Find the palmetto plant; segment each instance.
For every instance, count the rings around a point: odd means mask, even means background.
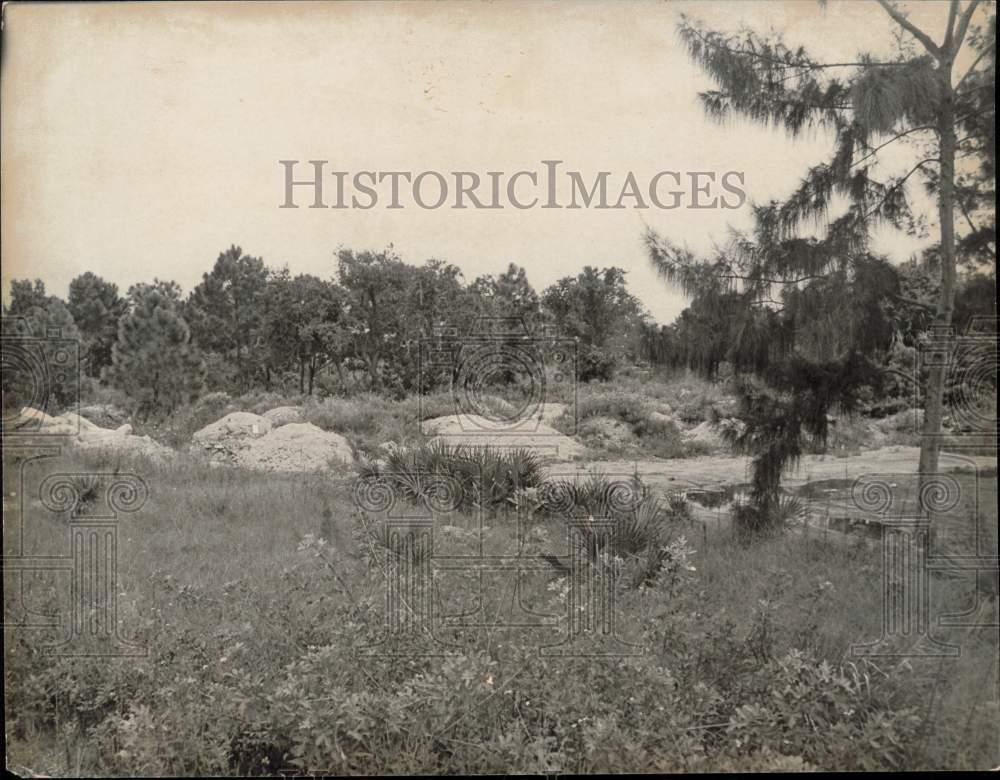
[[[412,503],[423,503],[431,509],[441,511],[467,510],[473,508],[497,508],[514,503],[518,491],[539,487],[542,482],[543,474],[540,458],[530,450],[456,445],[450,445],[444,442],[434,442],[420,447],[394,449],[387,455],[384,465],[371,462],[362,465],[360,479],[379,481],[391,491],[394,497]]]
[[[560,514],[573,522],[573,536],[579,551],[605,574],[624,582],[630,587],[652,584],[670,557],[669,541],[671,524],[687,517],[687,506],[676,498],[666,503],[649,491],[637,475],[627,480],[616,480],[600,473],[593,473],[583,480],[559,480],[546,483],[540,492],[544,496],[543,505],[548,512]]]
[[[89,506],[96,503],[100,496],[101,479],[97,475],[89,474],[79,474],[72,477],[73,486],[76,492],[76,503],[73,509],[74,514],[80,513]]]
[[[542,509],[549,514],[568,518],[592,517],[605,518],[618,517],[636,508],[643,497],[649,492],[637,477],[628,479],[614,478],[595,470],[583,478],[547,480],[540,489]]]
[[[755,503],[736,504],[733,513],[736,528],[743,538],[748,541],[756,535],[781,530],[806,516],[808,509],[799,497],[781,495],[765,507]]]

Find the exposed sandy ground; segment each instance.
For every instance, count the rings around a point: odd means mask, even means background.
[[[886,476],[891,485],[901,482],[900,490],[914,490],[915,480],[908,487],[901,484],[909,481],[902,475],[917,475],[920,451],[918,447],[890,446],[847,457],[816,455],[804,456],[797,467],[782,480],[783,488],[794,490],[807,484],[835,480],[811,499],[798,494],[806,513],[791,526],[792,530],[806,535],[820,533],[825,540],[846,542],[860,535],[870,543],[877,543],[881,533],[879,525],[851,527],[854,522],[860,520],[867,524],[874,518],[859,509],[851,498],[851,489],[842,485],[864,477]],[[653,461],[606,461],[548,464],[546,470],[548,477],[568,478],[594,471],[602,472],[612,478],[629,478],[637,471],[644,483],[656,494],[684,493],[694,490],[715,490],[730,486],[746,485],[750,478],[750,459],[746,457],[706,456],[686,459]],[[997,457],[959,455],[942,451],[939,467],[942,472],[994,469],[994,473],[983,478],[996,482]],[[696,520],[710,524],[729,524],[733,505],[727,502],[711,509],[692,502],[688,504]],[[939,518],[937,529],[942,539],[950,535],[958,538],[969,531],[970,518],[953,514]],[[967,496],[973,507],[977,501],[991,499],[980,496]]]
[[[539,416],[513,424],[507,420],[493,420],[477,415],[464,414],[446,416],[423,421],[420,430],[426,435],[452,445],[479,446],[490,446],[500,448],[525,448],[533,450],[545,459],[564,461],[580,456],[585,452],[585,447],[576,440],[561,433],[550,426],[544,419],[553,419],[563,412],[560,404],[546,404]]]
[[[704,456],[691,458],[653,461],[583,461],[572,463],[558,463],[547,465],[547,472],[554,476],[569,476],[597,470],[613,476],[628,476],[637,471],[645,483],[665,491],[672,491],[699,488],[706,489],[747,483],[750,478],[750,458],[743,456]],[[784,478],[782,484],[786,487],[797,487],[817,480],[836,479],[854,479],[867,475],[916,473],[919,461],[919,447],[890,446],[847,457],[824,455],[802,456],[797,468]],[[939,465],[943,471],[973,468],[996,468],[997,457],[959,455],[942,451]]]

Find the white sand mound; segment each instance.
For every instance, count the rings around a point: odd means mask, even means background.
[[[490,446],[500,448],[522,448],[530,450],[547,459],[569,460],[582,455],[586,449],[580,443],[556,430],[546,423],[533,419],[515,423],[505,420],[494,421],[477,415],[460,414],[426,420],[421,423],[421,430],[433,440],[455,445],[476,446]]]
[[[237,465],[254,470],[284,472],[299,472],[322,471],[337,463],[348,464],[353,462],[353,455],[350,445],[344,437],[336,433],[325,431],[310,423],[289,423],[273,430],[261,437],[252,439],[234,456]]]
[[[262,416],[246,412],[235,412],[227,415],[194,433],[192,437],[195,447],[209,455],[214,461],[235,463],[239,453],[247,447],[253,440],[269,433],[273,427],[271,421]]]
[[[550,424],[567,410],[568,405],[564,403],[554,402],[547,402],[539,405],[537,413],[541,422]]]
[[[115,430],[99,429],[100,432],[79,438],[78,445],[81,449],[94,450],[103,450],[115,452],[125,452],[142,455],[161,461],[173,458],[176,454],[172,449],[157,442],[148,436],[137,436],[131,435],[131,426],[126,424]]]
[[[69,415],[51,416],[41,410],[31,407],[24,407],[15,415],[4,418],[4,431],[20,435],[74,436],[79,433],[79,418],[75,415]]]
[[[117,428],[128,420],[128,413],[124,410],[111,404],[95,404],[81,407],[79,411],[81,416],[95,423],[103,428]]]
[[[84,417],[71,412],[56,416],[51,416],[39,410],[27,407],[20,412],[18,419],[27,422],[22,430],[46,436],[65,437],[66,441],[81,449],[92,450],[106,450],[114,452],[139,454],[160,460],[165,460],[175,456],[174,451],[146,436],[132,436],[132,425],[124,424],[115,429],[102,428]]]
[[[303,423],[302,408],[298,406],[280,406],[263,413],[263,417],[269,420],[274,428],[293,423]]]

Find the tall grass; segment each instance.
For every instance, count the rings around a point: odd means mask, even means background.
[[[615,591],[616,624],[624,640],[639,643],[645,655],[603,657],[600,632],[577,635],[579,657],[550,657],[537,650],[570,637],[566,583],[550,571],[526,571],[520,577],[443,571],[435,579],[435,655],[407,655],[409,639],[386,637],[384,579],[353,536],[354,481],[298,475],[271,475],[80,454],[41,460],[28,467],[31,551],[58,555],[67,549],[66,517],[37,510],[36,484],[49,473],[134,471],[150,485],[147,506],[119,521],[118,614],[122,631],[148,648],[147,657],[74,657],[46,654],[45,643],[61,638],[62,630],[5,628],[5,705],[8,763],[44,775],[165,775],[274,774],[282,768],[341,774],[719,771],[759,769],[986,768],[998,764],[996,630],[934,625],[935,636],[963,648],[958,658],[853,659],[849,648],[882,635],[880,550],[796,535],[768,538],[747,549],[725,529],[708,526],[674,551],[663,567],[687,560],[677,579],[658,577],[641,589],[620,578]],[[69,588],[56,575],[43,573],[23,578],[23,603],[43,614],[65,608]],[[934,578],[930,594],[932,615],[965,612],[975,596],[973,578]],[[482,541],[487,554],[514,537],[501,512],[486,512]],[[561,554],[562,519],[545,515],[532,539],[535,548]],[[648,516],[637,523],[636,539],[645,539]],[[597,498],[580,500],[597,509]]]

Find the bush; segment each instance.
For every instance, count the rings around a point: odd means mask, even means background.
[[[567,581],[546,570],[518,578],[517,605],[509,587],[463,587],[470,579],[435,578],[435,654],[413,654],[411,640],[386,629],[384,570],[370,569],[345,520],[351,516],[351,486],[324,476],[251,475],[232,468],[207,469],[182,462],[158,466],[150,501],[121,534],[117,609],[124,635],[145,643],[147,657],[49,654],[46,644],[64,639],[63,628],[5,632],[5,706],[8,761],[46,776],[186,776],[306,774],[473,774],[974,768],[997,765],[996,700],[989,676],[996,659],[996,631],[940,628],[942,639],[963,645],[960,658],[884,658],[844,662],[849,647],[881,632],[882,551],[796,535],[775,536],[748,550],[710,525],[693,553],[680,536],[684,503],[662,509],[668,553],[655,578],[641,579],[645,558],[621,565],[614,591],[617,627],[643,654],[603,656],[602,631],[580,632],[579,656],[552,657],[538,653],[539,628],[512,628],[519,603],[556,620],[544,635],[557,642],[571,631]],[[43,614],[56,614],[66,601],[57,577],[23,577],[24,601]],[[935,615],[967,609],[972,582],[940,578],[928,594]],[[62,551],[66,536],[64,515],[33,514],[32,538]],[[579,514],[609,506],[611,479],[578,479]],[[37,469],[76,473],[110,470],[112,463],[81,453],[67,453],[70,461],[42,460]],[[506,513],[487,513],[486,552],[514,539]],[[654,550],[646,516],[627,534],[633,550]],[[548,551],[562,525],[546,515],[533,530],[549,532]],[[995,549],[996,501],[982,501],[992,535]],[[136,459],[117,464],[137,473],[153,473]],[[976,490],[972,475],[958,474],[965,496]],[[553,500],[543,485],[519,497]],[[462,614],[474,619],[457,629],[449,617]],[[320,540],[315,533],[321,516],[330,521]]]
[[[589,393],[580,398],[577,405],[577,417],[580,422],[590,417],[601,416],[614,418],[634,426],[644,423],[648,418],[650,410],[650,404],[644,397],[637,393],[617,390],[603,390],[593,393]]]
[[[638,441],[605,441],[594,436],[587,442],[589,446],[616,457],[639,455],[672,458],[701,454],[704,448],[699,445],[685,441],[679,427],[669,416],[671,408],[668,402],[649,395],[642,389],[609,389],[603,386],[581,386],[576,408],[576,419],[579,424],[578,433],[585,437],[589,428],[585,422],[590,419],[607,418],[626,424]],[[565,432],[571,432],[572,415],[568,413],[554,421],[554,427]]]
[[[751,503],[736,504],[733,509],[733,523],[744,541],[751,541],[766,535],[779,532],[803,518],[808,510],[799,498],[793,496],[781,495],[773,507],[766,509]]]
[[[607,574],[633,587],[652,586],[668,563],[673,563],[671,578],[676,577],[680,570],[688,568],[687,558],[690,553],[682,537],[672,547],[670,530],[677,522],[690,520],[690,510],[682,499],[672,498],[666,503],[650,493],[637,474],[629,480],[614,479],[595,471],[582,480],[550,480],[543,484],[539,493],[541,510],[553,516],[565,518],[610,520],[614,522],[613,544],[609,540],[604,525],[575,524],[575,539],[588,559]]]
[[[432,509],[447,511],[476,508],[491,508],[514,505],[518,491],[537,487],[542,483],[543,475],[540,458],[533,452],[523,449],[504,450],[488,447],[455,446],[442,442],[433,442],[427,445],[411,448],[393,448],[386,454],[385,465],[371,461],[362,465],[359,478],[372,484],[379,483],[391,489],[395,496],[416,504],[422,503]]]
[[[609,381],[613,378],[618,361],[614,355],[596,348],[584,349],[578,356],[577,371],[578,378],[581,382],[600,381]]]

